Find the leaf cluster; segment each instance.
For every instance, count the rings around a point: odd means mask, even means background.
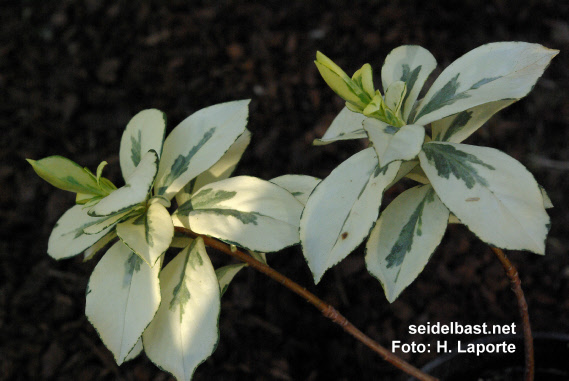
[[[180,380],[190,380],[197,366],[210,356],[217,344],[220,298],[233,278],[246,264],[234,264],[214,269],[202,238],[194,239],[175,235],[175,226],[246,249],[256,260],[266,263],[265,252],[274,252],[299,243],[316,282],[366,239],[366,264],[369,272],[381,282],[388,300],[393,301],[420,274],[444,235],[448,223],[462,223],[489,245],[543,254],[550,221],[545,209],[551,206],[546,194],[522,164],[498,150],[461,143],[499,110],[527,95],[557,52],[536,44],[518,42],[486,44],[464,55],[443,71],[422,99],[417,98],[437,62],[428,51],[418,46],[402,46],[389,53],[380,72],[384,95],[374,87],[372,67],[367,63],[351,77],[319,51],[315,63],[326,83],[347,102],[322,138],[315,140],[316,146],[349,139],[368,138],[370,146],[343,162],[323,180],[301,175],[284,175],[268,181],[248,176],[230,177],[252,138],[247,128],[248,100],[219,104],[200,110],[185,119],[166,137],[166,116],[157,109],[144,110],[133,117],[126,127],[120,143],[120,164],[125,184],[118,188],[101,175],[106,162],[102,162],[94,173],[65,158],[53,156],[36,161],[28,160],[38,175],[56,187],[76,193],[76,204],[59,219],[49,239],[48,254],[57,260],[84,253],[86,261],[113,243],[100,259],[91,276],[86,299],[86,314],[119,365],[144,351],[153,362]],[[380,213],[383,193],[406,176],[420,183],[401,194]],[[183,249],[164,267],[164,254],[170,246]]]

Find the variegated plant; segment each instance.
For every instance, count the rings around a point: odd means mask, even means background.
[[[303,175],[286,175],[267,181],[247,176],[230,177],[251,139],[247,124],[249,101],[237,101],[212,106],[194,113],[174,129],[165,140],[166,119],[159,110],[143,110],[128,123],[120,144],[120,163],[125,185],[118,188],[101,175],[106,162],[101,162],[95,173],[57,155],[36,161],[28,160],[38,175],[56,187],[76,193],[76,204],[59,219],[49,239],[48,253],[57,260],[84,253],[88,261],[114,240],[95,268],[88,284],[85,313],[119,364],[137,356],[143,349],[152,361],[181,380],[190,380],[197,366],[210,356],[217,344],[220,297],[244,263],[214,269],[204,246],[226,242],[223,250],[278,281],[318,308],[324,315],[402,370],[425,381],[434,379],[384,349],[353,326],[331,306],[267,266],[264,252],[274,252],[300,242],[316,283],[328,268],[342,260],[367,237],[366,256],[367,269],[381,282],[391,302],[419,275],[443,236],[448,222],[462,222],[484,241],[498,247],[543,253],[550,220],[544,209],[551,205],[546,195],[522,164],[495,149],[459,144],[498,111],[528,94],[556,52],[532,43],[492,43],[469,52],[444,70],[422,99],[418,100],[422,87],[437,63],[430,53],[419,46],[401,46],[388,55],[380,73],[385,95],[374,89],[371,65],[367,64],[350,77],[320,52],[315,63],[328,85],[346,101],[346,105],[317,144],[327,144],[338,140],[368,138],[372,145],[343,162],[324,181]],[[379,216],[383,192],[405,176],[421,183],[399,195]],[[184,249],[165,265],[165,252],[172,247]],[[173,199],[178,207],[171,215]]]
[[[174,236],[175,225],[191,228],[193,232],[213,237],[252,250],[267,252],[276,251],[299,242],[299,218],[307,197],[319,180],[306,176],[283,176],[270,182],[247,176],[229,178],[250,141],[250,132],[246,129],[249,101],[236,101],[208,107],[193,114],[176,127],[164,141],[166,122],[163,112],[151,109],[140,112],[128,123],[120,144],[120,164],[126,185],[118,189],[101,175],[105,162],[98,167],[96,175],[65,158],[54,156],[37,161],[28,160],[38,175],[56,187],[77,193],[76,204],[59,219],[49,239],[48,252],[55,259],[67,258],[84,252],[88,260],[118,236],[119,240],[108,249],[95,268],[89,282],[86,300],[86,315],[119,364],[135,357],[144,349],[149,358],[161,368],[171,373],[179,380],[190,380],[196,367],[214,351],[218,341],[218,323],[221,295],[233,277],[245,265],[230,265],[214,270],[201,237],[194,239]],[[170,247],[183,247],[182,251],[162,268],[166,251]],[[179,207],[172,217],[168,210],[175,195]],[[258,260],[265,261],[264,254],[251,252]]]
[[[317,283],[327,269],[341,261],[368,236],[365,259],[368,271],[381,282],[388,300],[392,301],[419,275],[441,240],[449,222],[461,222],[482,240],[495,247],[533,252],[543,255],[550,221],[545,209],[550,203],[545,193],[522,164],[498,150],[461,143],[497,112],[528,94],[551,60],[558,52],[536,44],[517,42],[502,42],[484,45],[462,56],[441,73],[422,99],[418,98],[424,84],[436,65],[436,60],[427,50],[418,46],[402,46],[393,50],[387,57],[381,71],[381,80],[385,95],[374,89],[371,66],[367,63],[351,77],[321,53],[317,54],[316,65],[327,84],[346,101],[346,108],[341,111],[322,138],[316,140],[315,144],[326,144],[339,140],[369,138],[370,146],[346,160],[330,173],[315,189],[309,198],[301,218],[300,233],[303,252]],[[403,192],[379,215],[383,192],[405,176],[421,184]]]

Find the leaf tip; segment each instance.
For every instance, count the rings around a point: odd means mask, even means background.
[[[397,299],[398,295],[399,294],[394,294],[387,292],[387,289],[385,293],[385,294],[387,301],[391,304]]]
[[[320,284],[319,283],[322,279],[323,274],[318,274],[311,270],[314,281],[315,286],[316,285]]]
[[[327,269],[323,269],[325,270],[315,268],[313,264],[305,257],[306,260],[314,281],[315,286],[316,285],[321,281],[323,276]]]

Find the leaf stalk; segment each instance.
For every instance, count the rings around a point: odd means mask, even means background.
[[[331,305],[325,302],[298,284],[277,271],[252,257],[239,249],[235,250],[229,245],[210,237],[200,235],[188,229],[181,227],[175,227],[175,231],[193,238],[202,237],[206,245],[221,252],[248,264],[252,268],[264,274],[303,298],[319,310],[326,317],[336,324],[363,344],[378,354],[386,361],[390,363],[404,372],[422,381],[437,381],[438,379],[423,372],[400,358],[363,333],[341,314]]]

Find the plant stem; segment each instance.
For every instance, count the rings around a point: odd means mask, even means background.
[[[422,381],[437,381],[437,379],[423,372],[400,358],[363,333],[350,322],[333,307],[282,274],[252,257],[241,250],[231,250],[230,246],[210,237],[200,235],[188,229],[181,227],[175,227],[175,231],[194,238],[201,237],[206,245],[219,251],[236,258],[243,262],[247,263],[249,266],[273,279],[303,298],[322,312],[322,314],[333,322],[337,324],[348,333],[372,350],[377,353],[384,359],[404,372]]]
[[[525,381],[534,381],[534,366],[535,368],[534,357],[533,338],[532,336],[527,303],[521,286],[521,282],[517,270],[500,248],[491,247],[492,250],[496,255],[500,261],[510,281],[512,291],[513,291],[516,297],[518,305],[518,309],[522,319],[525,353]]]

